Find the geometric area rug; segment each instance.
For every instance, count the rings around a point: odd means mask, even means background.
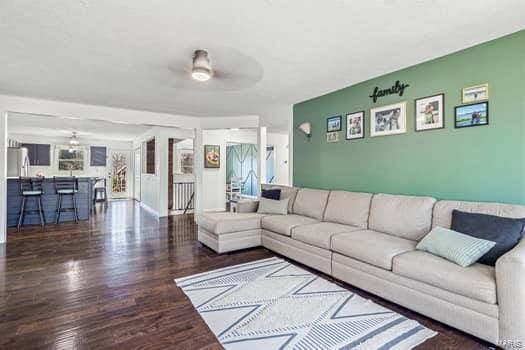
[[[396,313],[292,264],[280,258],[270,258],[176,279],[175,283],[182,289],[224,348],[230,350],[247,349],[252,350],[297,349],[411,349],[437,334],[415,321]]]

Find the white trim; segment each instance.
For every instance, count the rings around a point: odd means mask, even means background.
[[[293,144],[294,139],[293,134],[294,136],[293,119],[293,111],[290,116],[288,118],[288,171],[288,177],[289,175],[288,182],[289,186],[293,186]]]

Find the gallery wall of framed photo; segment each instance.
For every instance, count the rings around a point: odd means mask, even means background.
[[[525,165],[525,121],[525,86],[515,72],[525,70],[525,52],[517,48],[525,46],[525,30],[508,36],[382,76],[294,105],[293,165],[294,185],[355,191],[395,193],[464,200],[498,201],[525,204],[525,191],[522,187]],[[306,122],[311,124],[312,135],[309,139],[296,128]]]

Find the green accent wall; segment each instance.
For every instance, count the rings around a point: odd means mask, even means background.
[[[525,30],[498,39],[370,80],[294,105],[293,112],[293,177],[295,186],[343,190],[433,196],[439,199],[449,199],[504,202],[525,204]],[[489,82],[489,125],[454,129],[454,106],[461,105],[461,88]],[[370,108],[402,101],[407,101],[407,134],[370,138]],[[414,99],[439,93],[445,93],[445,129],[415,132]],[[365,139],[345,141],[347,113],[365,110]],[[369,97],[375,87],[387,88],[397,81],[410,84],[402,97],[392,95],[380,98],[374,105]],[[326,143],[326,117],[344,115],[339,143]],[[305,120],[312,123],[312,136],[309,140],[297,128]],[[350,56],[347,64],[352,64]]]

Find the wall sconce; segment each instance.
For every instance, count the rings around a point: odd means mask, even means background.
[[[304,133],[307,137],[309,140],[311,136],[311,123],[309,122],[305,122],[298,126],[300,131]]]

